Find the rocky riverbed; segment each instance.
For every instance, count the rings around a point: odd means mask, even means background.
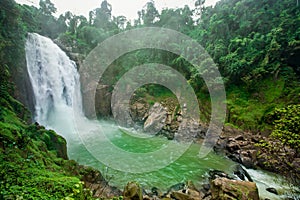
[[[170,199],[183,200],[199,200],[222,199],[235,199],[244,200],[249,199],[258,200],[259,198],[257,186],[254,182],[247,181],[235,180],[227,174],[220,171],[210,171],[210,181],[208,184],[204,184],[201,188],[196,188],[194,184],[190,180],[185,183],[179,183],[171,187],[167,192],[163,192],[156,188],[152,188],[151,191],[146,191],[142,189],[138,183],[133,182],[129,182],[123,191],[123,195],[125,199],[139,200],[165,199],[164,200]]]
[[[177,102],[170,99],[162,102],[156,102],[151,106],[145,101],[141,99],[131,104],[131,114],[134,121],[141,126],[136,126],[149,133],[154,132],[158,135],[162,135],[171,140],[186,141],[191,141],[201,143],[207,130],[207,125],[194,119],[184,119],[182,116],[182,109],[179,108]],[[230,126],[224,126],[221,134],[214,148],[215,152],[226,155],[227,157],[249,169],[263,169],[281,174],[280,167],[280,160],[274,159],[270,159],[269,152],[264,151],[259,144],[263,141],[268,141],[268,136],[260,133],[254,134],[250,132],[246,132]],[[145,194],[151,197],[181,199],[259,199],[258,194],[256,196],[257,187],[248,173],[241,167],[234,172],[235,177],[231,177],[221,172],[217,175],[223,174],[220,176],[211,175],[210,183],[204,186],[200,189],[190,188],[187,184],[182,189],[159,195],[154,195],[153,193]],[[295,155],[292,159],[291,166],[294,170],[299,170],[300,160],[291,150],[286,151],[280,156],[288,156]],[[273,194],[278,194],[275,188],[270,187],[265,190]],[[239,191],[248,191],[245,193],[239,193]],[[185,132],[184,136],[178,133]]]
[[[262,141],[269,141],[267,135],[262,133],[253,133],[240,130],[231,126],[224,126],[217,142],[213,149],[217,152],[224,154],[234,161],[239,163],[248,168],[254,169],[259,168],[277,173],[282,174],[281,160],[278,158],[283,157],[288,158],[291,170],[294,173],[300,173],[300,157],[291,149],[282,149],[279,157],[270,156],[270,152],[265,151],[261,146]],[[142,128],[147,132],[154,132],[158,135],[162,135],[171,140],[184,141],[191,141],[201,143],[205,135],[208,128],[208,125],[197,120],[189,118],[190,119],[184,119],[182,113],[185,108],[185,104],[181,110],[177,102],[171,98],[163,101],[154,103],[151,107],[146,101],[141,99],[131,104],[131,111],[133,120],[138,124],[142,125]]]

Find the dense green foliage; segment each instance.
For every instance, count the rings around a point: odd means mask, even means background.
[[[214,59],[219,65],[225,77],[234,84],[242,81],[251,87],[255,86],[255,82],[267,76],[271,75],[276,78],[281,75],[287,78],[292,78],[294,73],[299,74],[298,64],[292,62],[296,59],[291,55],[299,45],[299,37],[300,33],[299,22],[299,7],[296,6],[295,1],[275,1],[271,0],[263,1],[246,0],[240,1],[231,1],[220,1],[213,9],[209,8],[204,8],[199,26],[203,29],[200,31],[196,30],[196,33],[201,35],[199,42],[205,46]]]
[[[299,8],[294,1],[274,1],[270,0],[262,1],[245,0],[241,1],[228,1],[219,1],[214,8],[203,8],[197,25],[190,35],[201,43],[210,54],[218,65],[226,83],[228,102],[228,122],[241,128],[256,131],[261,131],[269,127],[265,122],[266,116],[276,107],[280,107],[287,103],[299,103],[299,42],[300,40],[299,35],[300,27]]]
[[[70,199],[87,199],[91,197],[90,192],[84,189],[79,177],[74,176],[67,167],[73,163],[65,160],[66,156],[66,144],[65,140],[53,131],[49,131],[42,127],[36,124],[28,125],[18,116],[25,116],[21,113],[27,112],[23,105],[14,99],[7,93],[1,91],[0,130],[0,199],[61,199],[65,198]],[[1,88],[3,88],[3,82],[1,80]]]
[[[8,67],[12,72],[13,68],[12,65],[20,65],[21,60],[24,56],[24,50],[25,28],[22,24],[21,11],[22,11],[17,4],[10,0],[4,0],[0,2],[0,28],[1,26],[0,33],[0,58],[1,72],[6,73],[4,69]]]
[[[285,108],[279,109],[275,109],[275,110],[274,114],[276,118],[274,122],[275,123],[275,127],[271,135],[273,137],[280,140],[282,145],[287,146],[291,148],[296,150],[296,153],[300,153],[300,106],[299,104],[297,105],[291,105]]]
[[[281,108],[277,108],[270,115],[275,126],[270,136],[267,140],[263,140],[256,146],[262,147],[259,157],[260,157],[266,160],[264,164],[266,167],[273,171],[286,174],[292,180],[299,185],[300,176],[299,171],[300,169],[298,165],[294,163],[295,158],[298,158],[300,154],[300,129],[299,131],[300,123],[299,117],[300,115],[300,105],[298,104],[296,105],[291,105]]]

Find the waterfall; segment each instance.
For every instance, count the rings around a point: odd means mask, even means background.
[[[27,67],[33,88],[35,99],[35,121],[49,128],[51,128],[61,133],[65,137],[67,138],[72,135],[66,135],[66,133],[72,134],[72,120],[75,112],[80,115],[82,115],[82,108],[80,86],[79,76],[75,62],[69,59],[65,52],[64,52],[50,39],[39,35],[35,33],[29,33],[25,48],[26,52]]]

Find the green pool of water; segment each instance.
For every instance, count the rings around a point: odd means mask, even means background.
[[[143,173],[132,173],[111,168],[102,163],[91,154],[82,143],[75,142],[69,145],[69,154],[70,158],[76,160],[82,164],[94,167],[100,170],[106,179],[110,180],[110,184],[122,188],[130,181],[137,181],[146,189],[150,189],[153,187],[157,187],[162,190],[166,190],[172,185],[189,180],[192,180],[195,185],[198,186],[207,180],[209,170],[216,169],[224,171],[228,173],[232,173],[235,163],[228,159],[213,152],[209,153],[206,157],[202,158],[198,156],[200,148],[200,144],[192,144],[177,160],[166,166],[160,169]],[[164,138],[160,137],[143,138],[133,137],[128,130],[121,129],[118,127],[110,123],[101,122],[101,126],[111,144],[125,151],[130,155],[130,153],[144,153],[156,151],[165,147],[170,141]],[[131,165],[125,155],[118,161],[119,167]],[[106,159],[113,158],[109,149],[106,149]],[[177,152],[179,150],[175,148],[181,148],[175,145],[171,151]],[[96,147],[100,150],[106,144],[100,144]],[[155,165],[156,161],[154,160],[150,165]],[[157,160],[157,162],[162,162],[162,160]],[[150,166],[144,166],[145,168]]]

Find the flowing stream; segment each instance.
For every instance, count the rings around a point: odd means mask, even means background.
[[[127,152],[140,153],[144,153],[164,147],[169,141],[163,138],[155,137],[148,139],[134,138],[129,134],[130,130],[125,130],[121,129],[112,122],[104,121],[94,121],[88,120],[83,116],[82,108],[79,76],[76,65],[52,40],[34,33],[29,33],[26,45],[26,55],[28,72],[31,80],[35,97],[35,120],[49,129],[53,129],[66,138],[68,145],[68,150],[69,158],[77,161],[82,164],[92,166],[100,170],[109,183],[123,189],[127,181],[137,181],[145,188],[157,187],[162,190],[166,190],[173,185],[188,180],[192,180],[196,186],[206,182],[208,177],[208,171],[212,169],[216,169],[224,171],[231,174],[236,164],[230,160],[222,156],[211,153],[203,159],[198,158],[199,145],[194,144],[177,160],[164,168],[142,173],[136,173],[126,172],[108,167],[87,150],[86,143],[82,142],[82,137],[98,137],[97,135],[80,133],[80,137],[76,125],[79,118],[81,123],[80,131],[92,129],[96,124],[100,125],[108,140],[103,141],[103,143],[92,146],[106,162],[113,162],[118,164],[120,168],[132,165],[128,161],[126,155],[116,160],[107,144],[107,142]],[[281,183],[279,178],[277,178],[272,174],[254,170],[247,170],[258,185],[260,196],[271,199],[281,199],[285,196],[284,194],[290,187]],[[270,186],[276,188],[283,195],[277,196],[267,192],[265,188]],[[170,150],[176,152],[176,145]]]

